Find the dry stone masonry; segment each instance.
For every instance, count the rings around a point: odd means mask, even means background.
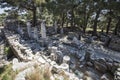
[[[51,80],[55,80],[52,78],[58,77],[58,80],[64,80],[63,77],[58,75],[62,71],[64,71],[66,75],[70,76],[69,77],[69,80],[113,80],[113,76],[115,79],[115,80],[119,80],[119,76],[120,70],[119,71],[120,65],[119,67],[120,61],[120,53],[118,52],[112,51],[108,49],[105,49],[101,43],[101,42],[95,40],[95,38],[83,37],[82,38],[84,39],[79,40],[78,37],[79,36],[75,33],[68,33],[68,35],[63,35],[63,27],[61,30],[61,34],[56,34],[52,36],[47,36],[47,32],[45,24],[45,22],[42,22],[41,25],[41,34],[38,34],[39,31],[35,27],[32,31],[30,22],[27,22],[27,33],[28,35],[25,39],[21,37],[21,35],[9,30],[5,29],[4,30],[4,34],[10,46],[17,58],[13,59],[13,67],[12,67],[14,71],[16,70],[20,70],[26,68],[25,70],[21,72],[17,75],[16,80],[25,80],[25,73],[30,71],[34,69],[34,65],[36,64],[44,68],[46,67],[46,65],[50,67],[51,70],[58,74],[53,74],[53,76],[51,76]],[[58,28],[55,28],[55,33],[57,29]],[[33,35],[32,33],[33,30]],[[38,37],[41,36],[40,38]]]

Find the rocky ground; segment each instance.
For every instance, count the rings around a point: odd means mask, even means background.
[[[5,45],[5,41],[3,40],[5,40],[1,31],[2,27],[0,27],[0,67],[4,66],[4,63],[5,65],[7,61],[6,58],[6,54],[4,52]]]
[[[52,65],[57,63],[57,65],[61,66],[62,64],[63,62],[64,64],[64,57],[67,56],[65,59],[69,59],[68,57],[70,57],[70,62],[66,64],[69,64],[70,69],[69,71],[65,69],[67,72],[76,74],[79,79],[84,80],[113,80],[114,78],[114,74],[116,70],[119,66],[118,66],[120,62],[120,52],[118,52],[108,49],[104,47],[102,42],[95,40],[88,40],[87,38],[83,38],[80,40],[78,40],[75,36],[71,36],[71,33],[66,35],[62,35],[58,34],[50,36],[49,36],[47,40],[43,40],[41,39],[38,41],[37,41],[33,39],[26,39],[22,38],[19,34],[17,34],[7,31],[5,31],[8,38],[8,40],[16,51],[22,55],[20,55],[18,56],[22,56],[23,60],[23,62],[19,62],[18,60],[14,59],[13,62],[13,70],[19,69],[23,67],[28,67],[28,65],[29,65],[29,68],[28,68],[23,71],[22,71],[17,75],[16,80],[20,80],[27,70],[27,69],[31,68],[37,60],[37,63],[41,63],[43,64],[47,62],[48,63]],[[25,61],[24,60],[27,59],[27,62]],[[55,64],[54,67],[56,66]],[[59,69],[58,66],[57,68]],[[31,64],[30,66],[29,64]]]

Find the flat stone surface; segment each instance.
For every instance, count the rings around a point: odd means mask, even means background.
[[[31,68],[28,68],[21,72],[16,76],[15,80],[26,80],[25,77],[27,73],[31,73],[34,69],[34,67],[29,67]]]
[[[47,62],[41,57],[38,58],[38,62],[45,64],[43,63]]]
[[[15,63],[12,67],[12,68],[14,71],[21,70],[25,68],[30,67],[36,64],[36,62],[18,62],[20,63]]]

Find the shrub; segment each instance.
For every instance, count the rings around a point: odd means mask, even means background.
[[[28,74],[27,73],[25,79],[28,80],[50,80],[51,73],[49,69],[50,68],[46,68],[46,70],[43,69],[35,66],[35,68],[33,72]]]

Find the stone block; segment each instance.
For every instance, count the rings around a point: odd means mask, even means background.
[[[95,61],[94,64],[95,69],[103,73],[105,73],[107,70],[107,66],[106,65],[101,63],[97,61]]]

